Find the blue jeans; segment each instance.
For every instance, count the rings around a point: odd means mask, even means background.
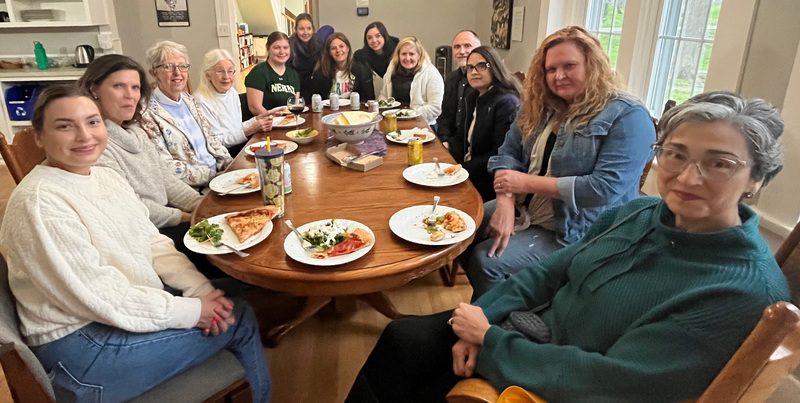
[[[530,227],[511,236],[508,244],[501,256],[488,257],[488,253],[494,243],[494,239],[486,235],[489,223],[496,208],[496,200],[484,203],[484,216],[473,243],[466,253],[466,262],[464,269],[473,288],[473,301],[490,289],[520,270],[540,261],[553,252],[564,247],[557,241],[555,233],[537,226]]]
[[[267,402],[270,398],[271,384],[265,357],[261,346],[258,323],[251,307],[244,300],[234,299],[235,324],[218,336],[205,336],[199,328],[175,329],[146,333],[136,333],[97,323],[92,323],[58,340],[31,348],[49,375],[58,401],[101,402],[113,402],[127,400],[137,396],[185,370],[203,362],[224,348],[235,355],[244,368],[256,402]]]

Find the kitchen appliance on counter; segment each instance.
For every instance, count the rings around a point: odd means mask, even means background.
[[[95,52],[93,47],[89,45],[78,45],[75,50],[75,67],[86,67],[94,60]]]

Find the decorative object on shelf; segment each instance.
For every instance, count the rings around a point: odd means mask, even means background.
[[[185,27],[190,25],[187,0],[155,0],[157,19],[159,27]]]
[[[491,22],[491,33],[490,40],[493,47],[500,49],[510,49],[511,29],[511,11],[513,4],[513,0],[493,0],[493,12]]]

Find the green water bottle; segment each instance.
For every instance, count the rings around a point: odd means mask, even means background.
[[[49,68],[48,60],[47,57],[46,52],[42,44],[38,41],[34,41],[34,49],[36,64],[39,70],[45,70]]]

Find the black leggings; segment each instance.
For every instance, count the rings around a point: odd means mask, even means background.
[[[444,402],[446,394],[462,378],[453,374],[451,348],[458,339],[446,322],[452,315],[452,310],[426,316],[409,317],[392,321],[384,330],[378,342],[357,377],[345,402],[349,403],[430,402]]]

